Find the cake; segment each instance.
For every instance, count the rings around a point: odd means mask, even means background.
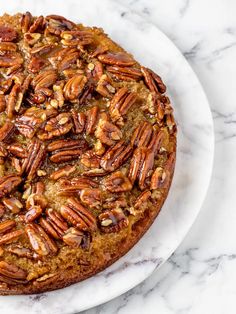
[[[33,17],[30,12],[12,16],[5,14],[0,19],[0,291],[0,295],[32,294],[58,289],[91,277],[116,261],[135,245],[152,223],[159,212],[167,196],[173,176],[176,156],[176,126],[169,98],[165,95],[166,87],[159,75],[150,69],[139,64],[133,57],[107,36],[101,28],[84,26],[57,15]]]

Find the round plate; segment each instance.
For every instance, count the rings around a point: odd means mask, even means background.
[[[173,183],[168,197],[159,215],[149,230],[139,242],[122,258],[104,271],[89,279],[61,290],[32,296],[18,296],[0,297],[0,313],[11,313],[24,314],[28,312],[35,314],[69,314],[89,308],[107,301],[123,293],[137,285],[168,259],[183,239],[193,223],[200,209],[206,194],[210,179],[213,160],[214,145],[213,124],[208,102],[200,84],[195,74],[181,53],[174,45],[160,30],[137,15],[127,11],[127,9],[108,0],[98,1],[94,0],[86,1],[41,1],[23,0],[15,3],[15,8],[9,12],[9,6],[7,2],[1,4],[1,12],[5,11],[11,13],[30,11],[36,15],[45,14],[61,14],[74,21],[82,22],[87,25],[94,25],[102,27],[110,36],[113,40],[119,43],[141,63],[153,69],[162,77],[168,88],[168,93],[171,97],[178,126],[178,143],[176,168]]]

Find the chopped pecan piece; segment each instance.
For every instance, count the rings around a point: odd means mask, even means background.
[[[81,189],[80,195],[80,199],[84,204],[89,206],[90,207],[95,207],[95,208],[100,206],[101,204],[101,199],[102,195],[101,194],[101,190],[99,189],[94,189],[86,188],[82,190]]]
[[[122,140],[116,144],[108,149],[107,151],[102,158],[100,164],[102,168],[106,171],[113,171],[117,169],[123,164],[125,163],[127,159],[131,156],[132,152],[132,148],[130,144],[126,145],[126,143]]]
[[[74,171],[75,173],[76,167],[77,166],[72,166],[68,165],[66,166],[61,168],[57,170],[52,173],[51,172],[50,179],[57,181],[55,180],[57,180],[62,177],[66,177],[73,173]]]
[[[40,57],[36,56],[32,56],[28,64],[28,71],[30,71],[32,73],[37,73],[44,68],[47,64],[47,60],[44,59]]]
[[[55,163],[57,163],[78,159],[82,153],[86,150],[87,146],[87,142],[84,140],[58,140],[53,142],[48,145],[47,150],[53,154],[50,156],[50,160]]]
[[[75,247],[79,247],[80,246],[82,242],[84,237],[84,233],[79,230],[76,229],[72,227],[68,229],[66,233],[63,237],[63,241],[69,246]]]
[[[96,154],[93,150],[88,150],[88,151],[81,155],[81,157],[80,162],[85,166],[88,168],[99,168],[101,159],[101,157],[97,155]]]
[[[13,254],[14,254],[19,257],[25,257],[29,259],[32,259],[36,257],[36,256],[30,249],[16,245],[12,244],[14,245],[11,245],[7,247],[7,251]]]
[[[27,179],[31,180],[32,179],[36,176],[37,171],[42,163],[46,152],[45,145],[37,139],[34,139],[29,143],[28,148],[28,154],[27,158],[24,159],[22,166],[22,174],[26,174],[27,175]]]
[[[72,128],[71,116],[70,113],[62,113],[60,114],[54,118],[51,118],[46,124],[43,131],[40,131],[38,134],[39,139],[44,140],[53,139],[51,138],[56,137],[67,134]]]
[[[74,47],[75,46],[79,46],[83,47],[83,46],[91,44],[93,41],[93,37],[92,33],[85,30],[73,30],[71,31],[65,31],[61,33],[61,37],[62,39],[61,41],[64,46]]]
[[[80,177],[76,177],[71,180],[62,180],[60,186],[60,188],[58,194],[61,195],[69,195],[78,194],[79,191],[84,189],[91,188],[96,188],[98,185],[98,183],[92,180],[92,179]]]
[[[97,229],[96,219],[93,214],[80,203],[77,199],[73,198],[69,198],[67,201],[67,205],[63,205],[61,208],[61,213],[64,218],[70,223],[74,226],[83,231],[93,231]]]
[[[0,129],[0,141],[6,141],[10,138],[14,131],[15,127],[13,123],[10,121],[8,119]]]
[[[19,230],[11,231],[1,236],[0,241],[0,245],[14,242],[15,241],[24,233],[24,230],[20,229]]]
[[[98,216],[99,221],[101,230],[105,233],[113,233],[118,232],[122,229],[127,227],[129,223],[129,221],[128,219],[121,208],[114,208],[116,209],[107,210],[102,213]]]
[[[137,81],[141,79],[142,77],[142,73],[139,69],[131,67],[112,66],[108,66],[106,69],[108,73],[112,75],[112,77],[119,81]]]
[[[9,175],[4,176],[0,178],[0,197],[2,197],[11,192],[22,182],[22,178],[13,174],[9,174]]]
[[[116,90],[113,86],[112,84],[112,80],[110,78],[107,74],[104,74],[99,77],[99,80],[97,84],[96,91],[100,94],[105,97],[110,98],[112,97]]]
[[[86,83],[87,83],[87,79],[85,76],[81,75],[75,75],[67,81],[64,87],[64,93],[65,99],[72,101],[78,99],[84,88]]]
[[[28,282],[27,279],[27,272],[19,267],[15,265],[10,264],[4,261],[0,261],[0,281],[2,281],[8,284],[12,285],[21,284],[25,284]]]
[[[115,195],[113,194],[112,196],[107,198],[103,204],[103,208],[107,209],[120,208],[126,208],[128,206],[127,201],[124,195],[120,194]]]
[[[132,189],[132,185],[130,181],[121,171],[117,171],[104,180],[104,185],[107,190],[113,193],[117,193],[122,192],[129,191]]]
[[[133,92],[129,92],[129,90],[125,87],[121,87],[123,88],[119,89],[112,99],[110,105],[109,110],[112,121],[118,124],[124,124],[122,123],[123,121],[122,116],[125,115],[135,102],[137,98],[137,94]]]
[[[137,198],[135,202],[134,207],[136,209],[142,208],[142,207],[146,206],[148,200],[151,196],[151,192],[147,190],[148,191],[143,191]]]
[[[59,213],[52,209],[47,209],[46,212],[46,218],[41,218],[40,220],[40,224],[45,231],[51,236],[55,239],[61,239],[65,233],[68,229],[68,226],[66,222],[60,214],[61,213]]]
[[[58,249],[56,245],[53,240],[49,237],[42,227],[36,224],[32,223],[27,225],[26,224],[25,230],[33,250],[39,255],[41,256],[45,256],[49,254],[54,254],[56,253]]]
[[[3,42],[11,42],[15,40],[18,36],[16,30],[15,30],[12,28],[8,26],[2,25],[0,25],[0,41]]]
[[[147,68],[143,67],[141,67],[141,70],[143,74],[144,78],[144,80],[147,86],[150,90],[150,91],[163,94],[166,90],[166,87],[163,82],[160,76],[159,76],[151,70]]]
[[[120,129],[118,127],[111,123],[105,120],[101,119],[100,119],[95,132],[95,135],[101,142],[110,146],[114,144],[114,143],[122,138],[122,133]]]
[[[100,54],[98,57],[99,61],[100,61],[105,64],[121,66],[131,66],[135,64],[136,62],[131,56],[126,53],[122,52],[113,53],[109,52],[108,52],[104,54]]]

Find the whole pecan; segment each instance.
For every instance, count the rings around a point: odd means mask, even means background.
[[[135,64],[136,62],[131,56],[126,53],[122,52],[112,53],[113,52],[108,52],[104,54],[100,54],[98,57],[99,61],[100,61],[103,63],[111,65],[124,66],[131,66]]]
[[[32,223],[26,225],[25,230],[33,250],[40,256],[45,256],[49,254],[54,254],[56,253],[58,249],[56,245],[53,240],[49,237],[42,227],[34,223]]]
[[[53,139],[51,138],[56,137],[67,134],[72,128],[73,125],[71,121],[71,117],[70,113],[64,112],[66,113],[61,113],[57,116],[55,118],[51,118],[50,120],[46,122],[44,129],[45,130],[40,131],[38,134],[39,139],[44,140]]]
[[[106,69],[107,72],[115,79],[119,81],[137,81],[141,79],[142,77],[142,73],[139,69],[132,67],[111,66],[107,66]]]
[[[101,197],[102,199],[101,190],[99,189],[84,188],[86,189],[81,190],[80,194],[80,198],[81,202],[90,207],[95,207],[95,208],[100,206],[101,204]]]
[[[104,180],[104,187],[109,191],[113,193],[117,193],[121,192],[130,191],[132,188],[132,184],[128,178],[120,171],[118,171],[112,174]]]
[[[2,281],[8,284],[12,285],[21,284],[25,284],[28,282],[27,279],[27,272],[21,268],[15,265],[10,264],[4,261],[0,261],[0,281]]]
[[[120,167],[121,165],[125,163],[127,159],[131,156],[132,152],[132,148],[131,145],[127,144],[122,140],[116,144],[108,149],[106,153],[103,156],[100,164],[103,169],[107,171],[113,171]]]
[[[6,141],[10,138],[14,131],[15,127],[13,123],[11,121],[7,120],[6,121],[0,129],[0,141]]]
[[[112,121],[118,124],[124,124],[122,123],[123,121],[122,116],[125,115],[135,102],[137,98],[137,94],[133,92],[129,92],[129,90],[125,87],[121,87],[117,92],[111,100],[109,110]]]
[[[46,218],[40,218],[40,224],[45,231],[51,236],[55,239],[61,239],[65,233],[68,229],[68,226],[66,222],[60,214],[56,211],[52,209],[47,209],[46,212]]]
[[[84,88],[86,83],[87,83],[87,79],[86,76],[80,75],[75,75],[67,81],[64,87],[64,93],[65,99],[72,101],[78,99]]]
[[[9,175],[4,176],[0,178],[0,197],[2,197],[7,194],[11,192],[22,182],[22,178],[13,174],[9,174]]]
[[[69,198],[67,201],[67,205],[63,205],[60,210],[63,217],[71,224],[76,227],[80,230],[85,231],[93,231],[97,229],[96,219],[93,214],[80,203],[77,199],[73,198]]]
[[[86,150],[87,146],[87,142],[84,140],[56,140],[58,141],[54,141],[48,145],[47,150],[53,154],[50,156],[50,160],[55,163],[57,163],[78,159],[82,153]]]
[[[120,129],[115,125],[105,120],[101,119],[100,118],[95,132],[95,136],[103,143],[108,145],[109,146],[113,145],[114,143],[122,138],[122,133]]]
[[[22,174],[26,174],[27,178],[27,179],[31,180],[32,179],[36,176],[37,171],[42,163],[44,159],[46,151],[45,146],[42,142],[35,138],[29,143],[28,148],[28,154],[27,158],[24,159],[22,166]]]
[[[70,180],[65,179],[60,182],[60,188],[58,192],[59,195],[69,195],[78,194],[81,190],[89,188],[96,188],[98,185],[99,184],[95,181],[91,179],[82,177],[77,177]]]
[[[115,209],[107,210],[105,211],[98,216],[100,226],[101,230],[105,233],[113,233],[118,232],[122,229],[127,227],[129,223],[129,221],[128,219],[121,208],[113,208]]]
[[[18,35],[15,29],[12,28],[8,26],[2,25],[0,25],[0,42],[11,42],[15,40],[16,38],[17,40]]]
[[[150,90],[150,91],[163,94],[166,90],[166,87],[163,82],[160,76],[159,76],[154,72],[148,68],[142,67],[141,66],[141,70],[143,74],[145,83]]]

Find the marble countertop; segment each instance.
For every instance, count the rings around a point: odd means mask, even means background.
[[[236,80],[236,68],[235,64],[236,48],[236,0],[164,0],[118,0],[129,10],[133,10],[157,26],[172,40],[185,56],[197,74],[201,82],[209,100],[214,120],[216,144],[214,165],[212,179],[207,196],[199,216],[185,239],[177,250],[165,264],[147,280],[129,292],[105,304],[84,312],[82,314],[121,314],[138,313],[183,314],[236,314],[236,287],[235,283],[236,269],[236,195],[235,191],[236,179],[236,99],[234,88]]]

